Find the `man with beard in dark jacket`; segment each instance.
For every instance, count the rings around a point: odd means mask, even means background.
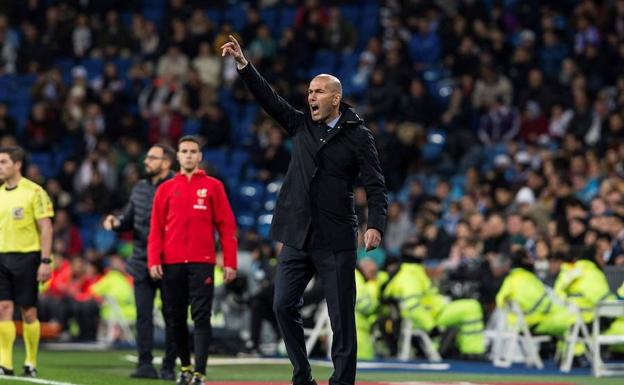
[[[286,131],[292,138],[293,145],[292,156],[275,210],[270,235],[273,240],[284,243],[276,270],[274,308],[290,359],[294,368],[292,382],[296,385],[316,384],[312,377],[306,351],[300,311],[304,289],[314,275],[318,275],[324,290],[333,332],[332,355],[334,370],[329,385],[354,385],[356,369],[356,335],[354,310],[357,219],[355,215],[353,185],[359,174],[365,188],[368,201],[368,228],[364,236],[366,249],[371,250],[379,246],[386,221],[387,204],[386,189],[373,136],[350,106],[342,102],[342,89],[339,79],[327,74],[317,75],[310,83],[308,93],[309,112],[298,111],[273,91],[268,83],[246,59],[236,39],[230,35],[230,41],[222,46],[222,56],[229,55],[236,60],[239,74],[258,102]]]
[[[159,185],[175,175],[171,170],[175,162],[176,152],[171,146],[163,144],[156,144],[149,149],[144,161],[147,178],[140,181],[133,188],[128,202],[119,216],[109,215],[105,218],[103,225],[106,230],[120,232],[133,230],[133,253],[128,263],[128,269],[134,280],[134,289],[137,312],[137,345],[139,356],[138,368],[130,375],[134,378],[158,378],[158,374],[152,363],[152,354],[154,330],[153,319],[153,309],[156,290],[160,289],[162,280],[151,280],[147,266],[147,242],[154,194]],[[175,380],[175,349],[171,332],[166,329],[166,349],[160,374],[160,379]],[[166,326],[169,323],[165,317]]]

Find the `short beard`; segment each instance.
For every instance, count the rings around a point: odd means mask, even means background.
[[[149,177],[153,177],[159,174],[161,170],[159,169],[154,169],[150,170],[146,170],[146,176]]]

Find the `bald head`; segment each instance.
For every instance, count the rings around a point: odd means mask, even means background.
[[[318,74],[312,81],[318,80],[326,82],[328,89],[332,92],[336,93],[342,97],[342,86],[340,80],[336,77],[332,75],[328,74]]]
[[[342,98],[342,87],[339,79],[332,75],[326,74],[321,74],[312,79],[309,86],[308,98],[312,119],[317,122],[322,122],[327,123],[339,116],[339,112],[340,102]]]

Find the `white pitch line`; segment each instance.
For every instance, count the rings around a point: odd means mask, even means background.
[[[10,376],[0,375],[1,380],[17,381],[28,382],[37,384],[52,385],[78,385],[80,384],[50,380],[39,378],[33,378],[14,376]]]

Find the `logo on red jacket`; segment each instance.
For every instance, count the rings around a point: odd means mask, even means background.
[[[212,285],[213,281],[212,277],[207,277],[204,282],[206,286],[207,285]]]
[[[205,199],[207,195],[207,190],[208,189],[204,188],[202,189],[198,189],[196,192],[197,196],[198,196],[196,204],[192,205],[194,209],[202,210],[206,210],[208,208],[205,204]]]

